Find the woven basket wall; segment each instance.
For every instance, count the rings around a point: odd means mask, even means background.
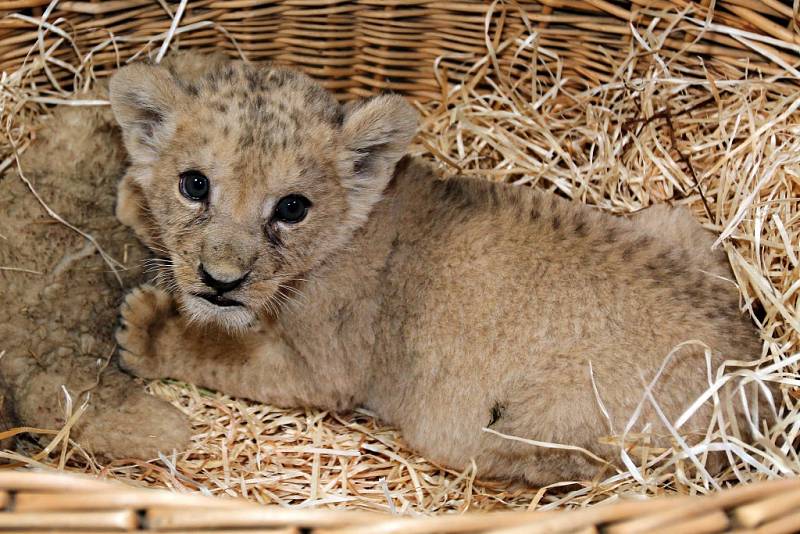
[[[183,48],[221,51],[255,60],[270,60],[299,66],[344,96],[365,95],[387,89],[425,100],[442,94],[433,64],[440,59],[441,75],[454,82],[486,52],[486,38],[499,42],[537,30],[540,49],[553,51],[565,62],[563,76],[580,85],[593,85],[611,79],[613,67],[625,59],[631,38],[630,25],[647,26],[657,14],[661,28],[675,22],[662,13],[689,11],[696,23],[679,23],[685,38],[673,37],[661,44],[665,55],[681,50],[707,57],[709,68],[732,72],[728,67],[760,69],[767,74],[777,74],[773,61],[765,61],[765,55],[793,66],[798,57],[766,41],[760,44],[764,54],[758,54],[735,38],[715,35],[713,41],[701,36],[702,22],[722,24],[789,43],[800,43],[797,18],[789,2],[778,0],[718,0],[709,12],[710,0],[693,3],[680,0],[550,0],[495,3],[486,1],[440,2],[417,0],[293,0],[271,1],[238,0],[190,1],[179,19],[173,42]],[[119,62],[148,51],[157,51],[180,9],[180,3],[150,0],[60,1],[45,20],[56,23],[62,16],[69,22],[58,27],[74,41],[74,46],[59,46],[52,56],[67,63],[80,62],[84,54],[95,48],[91,61],[97,75],[107,75]],[[20,66],[41,34],[28,17],[40,18],[50,4],[49,0],[0,0],[0,9],[5,16],[0,23],[0,71],[13,72]],[[530,63],[530,51],[515,57],[516,47],[507,47],[499,53],[498,64],[505,69],[515,62]],[[51,60],[52,76],[69,85],[75,74]],[[46,31],[39,46],[46,50],[65,36]],[[633,64],[634,68],[648,64],[646,60]]]
[[[728,531],[774,534],[798,532],[800,528],[800,480],[782,480],[741,487],[708,497],[686,498],[664,498],[641,502],[632,501],[568,512],[499,512],[488,514],[473,513],[424,518],[400,518],[366,512],[296,509],[256,505],[245,501],[176,494],[158,490],[145,490],[79,477],[40,473],[0,472],[0,532],[182,532],[293,534],[467,534],[553,534],[570,532],[585,534],[601,532],[612,534],[655,533],[699,534]]]

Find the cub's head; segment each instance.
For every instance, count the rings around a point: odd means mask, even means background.
[[[181,80],[163,67],[133,65],[123,68],[111,79],[110,94],[113,111],[122,129],[131,164],[126,179],[140,194],[137,200],[148,221],[147,239],[163,255],[171,287],[184,311],[193,319],[233,329],[247,328],[261,313],[269,313],[303,287],[301,283],[325,258],[343,249],[380,198],[416,130],[417,113],[398,95],[382,95],[344,107],[309,77],[291,70],[230,62],[191,82]]]

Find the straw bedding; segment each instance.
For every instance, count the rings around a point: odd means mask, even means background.
[[[704,225],[719,234],[717,245],[727,252],[741,293],[741,308],[759,324],[764,342],[760,365],[709,375],[709,392],[697,402],[714,402],[717,417],[700,444],[688,449],[681,436],[680,421],[672,421],[674,446],[663,450],[648,447],[647,431],[607,437],[620,445],[627,469],[594,481],[570,481],[540,489],[475,480],[472,468],[458,474],[435,465],[405,448],[397,431],[383,427],[366,413],[331,414],[299,409],[282,410],[201,390],[186,384],[159,382],[148,385],[153,394],[167,400],[191,417],[196,433],[191,450],[148,462],[122,461],[102,464],[89,455],[65,432],[59,433],[50,455],[41,457],[38,446],[28,441],[1,456],[30,465],[47,465],[89,472],[146,485],[217,494],[241,495],[254,500],[288,505],[362,508],[412,514],[472,509],[543,508],[584,505],[631,496],[708,492],[729,484],[800,474],[800,391],[798,289],[800,158],[800,93],[796,23],[774,38],[739,29],[730,17],[699,30],[705,11],[688,4],[681,13],[667,5],[650,23],[623,26],[628,46],[607,54],[597,46],[595,61],[609,64],[609,76],[594,76],[590,67],[570,60],[569,50],[549,46],[532,22],[511,39],[498,29],[497,14],[489,14],[481,57],[460,65],[463,83],[452,84],[452,60],[431,65],[441,86],[414,95],[425,120],[415,150],[439,163],[443,171],[545,189],[623,215],[663,201],[687,205]],[[15,164],[14,150],[24,152],[49,102],[72,97],[71,92],[52,92],[41,64],[29,62],[30,79],[3,77],[3,169]],[[753,444],[744,442],[714,392],[729,379],[751,384],[780,383],[781,398],[776,398],[777,421],[769,430],[762,427]],[[735,43],[745,51],[726,58],[698,57],[701,38]],[[729,466],[714,477],[702,468],[709,451],[725,451]],[[87,75],[80,86],[94,86],[93,77]],[[742,398],[753,390],[741,387]],[[3,284],[16,280],[5,274]]]

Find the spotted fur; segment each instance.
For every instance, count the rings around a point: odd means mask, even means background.
[[[710,251],[711,237],[684,211],[660,206],[624,220],[543,192],[460,178],[441,181],[427,163],[404,155],[417,124],[413,110],[398,96],[384,95],[343,107],[307,76],[288,70],[231,62],[189,87],[163,68],[127,66],[111,82],[111,103],[124,132],[132,164],[120,187],[119,214],[153,249],[170,257],[167,288],[144,287],[131,294],[122,313],[128,328],[118,333],[122,365],[139,376],[180,378],[232,394],[283,405],[310,405],[338,411],[364,405],[401,429],[410,444],[433,459],[459,469],[475,461],[482,476],[517,478],[536,484],[594,476],[605,467],[578,453],[511,442],[483,430],[582,447],[614,463],[620,452],[600,438],[623,428],[666,355],[681,342],[696,340],[678,351],[654,393],[665,415],[675,419],[706,386],[704,347],[709,347],[713,368],[726,359],[748,360],[758,355],[760,345],[752,325],[737,312],[738,298],[724,254]],[[191,296],[206,289],[197,271],[200,264],[232,280],[247,274],[246,281],[228,295],[242,306],[219,307]],[[212,192],[207,206],[189,203],[178,193],[178,175],[191,167],[208,175]],[[271,216],[276,200],[287,194],[303,194],[313,202],[307,217],[298,224],[276,224]],[[634,433],[648,423],[657,433],[653,446],[670,444],[660,420],[648,404]],[[701,432],[707,427],[710,408],[705,405],[683,430]],[[610,417],[599,408],[598,394]]]

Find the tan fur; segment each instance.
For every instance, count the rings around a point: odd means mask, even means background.
[[[113,331],[116,312],[124,291],[91,244],[75,232],[51,220],[17,175],[9,174],[0,183],[0,203],[4,206],[0,221],[5,239],[0,240],[0,264],[25,268],[42,274],[0,271],[0,292],[4,300],[0,312],[0,337],[4,354],[0,360],[0,432],[17,425],[57,430],[66,422],[65,390],[70,394],[75,409],[88,399],[88,408],[69,436],[88,451],[106,458],[139,457],[148,458],[188,447],[191,432],[187,418],[170,405],[145,393],[142,387],[107,361],[114,353]],[[139,280],[141,263],[147,252],[127,229],[115,221],[113,211],[115,184],[124,166],[124,151],[108,108],[61,108],[38,133],[38,139],[26,153],[21,166],[47,204],[68,221],[95,236],[111,256],[129,261],[118,274],[129,286]],[[46,443],[52,436],[41,434]],[[0,448],[11,446],[7,441]]]
[[[731,276],[723,254],[709,251],[710,236],[685,212],[658,207],[625,220],[539,191],[459,178],[438,180],[428,163],[402,156],[415,130],[414,112],[397,96],[380,96],[343,109],[306,76],[278,69],[231,64],[191,86],[158,67],[128,66],[111,79],[112,107],[123,128],[132,163],[120,187],[120,214],[171,261],[160,282],[170,291],[146,285],[130,294],[122,310],[124,326],[118,333],[122,365],[139,376],[179,378],[235,395],[283,405],[311,405],[337,411],[363,405],[400,428],[411,445],[430,458],[461,469],[474,459],[482,476],[524,479],[535,484],[595,476],[601,467],[583,455],[512,442],[483,431],[485,427],[524,438],[583,447],[614,462],[620,453],[599,440],[612,432],[593,391],[589,368],[615,431],[619,434],[668,352],[683,341],[698,340],[711,347],[714,368],[725,359],[751,360],[760,347],[753,326],[739,314],[736,287],[718,275]],[[708,384],[702,347],[693,344],[679,350],[654,392],[666,415],[674,420]],[[198,272],[200,263],[232,279],[249,273],[243,285],[225,295],[244,306],[222,309],[191,295],[206,290]],[[302,193],[314,202],[305,220],[293,226],[271,220],[274,201],[290,193]],[[178,191],[178,174],[196,168],[209,176],[212,193],[208,205],[189,202]],[[664,445],[670,441],[654,412],[647,409],[635,432],[650,422]],[[710,411],[706,406],[684,430],[704,431]]]
[[[119,272],[123,288],[91,243],[72,230],[52,220],[14,171],[0,178],[0,265],[34,271],[30,272],[0,270],[0,432],[16,426],[58,430],[65,424],[65,390],[71,395],[74,410],[88,400],[88,407],[69,434],[84,450],[103,458],[153,458],[189,447],[192,430],[188,417],[166,402],[147,394],[141,384],[108,362],[115,349],[113,333],[119,306],[126,288],[141,282],[143,261],[148,254],[130,231],[113,217],[117,183],[125,167],[126,153],[110,107],[61,106],[37,128],[36,139],[22,155],[21,167],[44,201],[65,220],[95,237],[108,254],[124,263]],[[185,77],[196,76],[220,60],[216,57],[178,56],[175,65]],[[101,85],[95,94],[80,95],[84,98],[107,98],[107,89]],[[52,434],[33,434],[48,443]],[[1,440],[0,449],[12,446],[11,440]]]

